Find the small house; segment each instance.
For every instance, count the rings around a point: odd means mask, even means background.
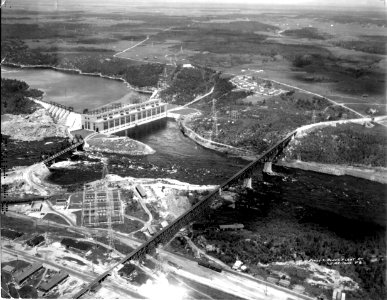
[[[127,263],[119,271],[118,269],[118,273],[121,277],[128,278],[134,272],[136,268],[135,267],[133,264]]]
[[[278,284],[284,287],[288,288],[290,285],[290,281],[288,280],[283,279],[279,280]]]
[[[56,201],[56,205],[59,206],[66,206],[67,202],[67,199],[57,199]]]
[[[232,269],[237,270],[243,265],[243,262],[239,260],[236,260],[236,261],[233,266]]]
[[[267,279],[266,280],[271,283],[276,284],[280,281],[279,280],[278,278],[271,277],[267,277]]]

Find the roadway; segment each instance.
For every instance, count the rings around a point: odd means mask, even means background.
[[[297,293],[293,291],[267,282],[253,277],[252,276],[231,270],[224,270],[220,273],[198,265],[196,261],[183,256],[160,249],[157,249],[162,260],[170,261],[181,267],[180,269],[164,264],[169,270],[173,274],[179,277],[194,281],[198,283],[231,295],[242,298],[255,300],[262,299],[282,299],[287,300],[290,296],[294,299],[306,299],[311,300],[311,297]]]
[[[127,49],[124,50],[113,55],[113,57],[117,57],[120,54],[125,53],[125,52],[130,50],[142,44],[148,40],[149,40],[149,36],[147,36],[147,38],[132,46],[127,48]],[[123,58],[126,59],[131,59],[129,58]],[[121,56],[120,58],[122,58]]]

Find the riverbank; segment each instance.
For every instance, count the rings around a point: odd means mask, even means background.
[[[101,73],[93,73],[83,72],[82,70],[74,68],[66,68],[47,65],[25,65],[7,62],[5,62],[1,65],[5,67],[24,69],[43,69],[52,70],[65,73],[82,75],[87,76],[98,77],[106,79],[114,80],[124,82],[128,88],[139,93],[150,94],[150,96],[153,92],[153,88],[148,90],[149,89],[142,89],[138,87],[136,87],[132,85],[123,78],[115,76],[111,76],[105,75]]]
[[[254,160],[255,158],[254,154],[246,150],[228,145],[212,141],[213,140],[206,139],[201,136],[185,125],[184,119],[183,121],[178,121],[179,127],[183,134],[198,144],[205,148],[216,151],[226,154],[231,155],[229,154],[248,160]]]
[[[294,168],[301,169],[306,171],[310,171],[322,173],[331,175],[340,176],[347,175],[381,183],[383,184],[387,184],[387,168],[379,167],[351,166],[332,164],[325,164],[313,162],[308,162],[293,160],[289,161],[280,161],[276,163],[276,165],[290,168]]]

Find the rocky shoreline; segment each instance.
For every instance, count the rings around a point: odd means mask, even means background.
[[[381,183],[383,184],[387,184],[387,169],[382,167],[351,166],[343,165],[329,164],[325,164],[313,162],[308,162],[292,160],[293,161],[279,161],[276,165],[285,167],[301,169],[307,171],[312,171],[331,175],[340,176],[346,175],[360,178]]]
[[[93,151],[109,153],[125,154],[134,155],[147,155],[154,154],[156,151],[149,146],[139,141],[131,139],[127,137],[105,136],[107,137],[93,137],[87,140],[87,146],[85,149],[88,151]]]

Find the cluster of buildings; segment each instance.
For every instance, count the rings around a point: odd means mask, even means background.
[[[22,269],[16,271],[14,266],[7,265],[2,268],[2,272],[9,274],[13,277],[14,281],[19,285],[23,284],[25,281],[44,268],[42,264],[37,262]],[[48,275],[48,278],[41,281],[37,289],[44,294],[48,292],[58,285],[70,276],[66,271],[60,271],[55,273],[52,275]]]
[[[264,83],[260,83],[260,84],[255,80],[254,80],[253,76],[245,75],[240,75],[232,78],[230,81],[231,82],[239,89],[267,96],[276,96],[286,92],[288,91],[274,88],[271,84]]]

